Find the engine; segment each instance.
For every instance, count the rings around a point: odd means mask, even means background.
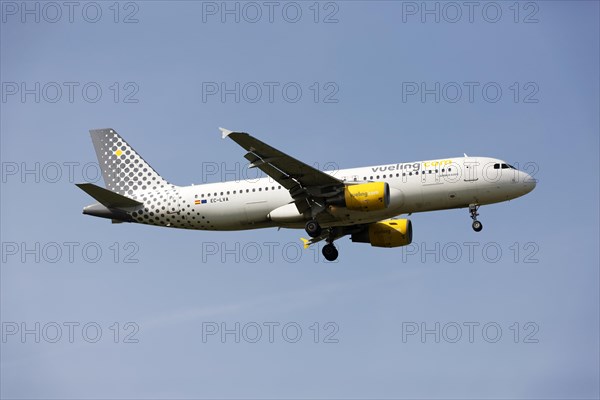
[[[388,183],[384,182],[374,182],[365,184],[349,185],[345,186],[343,195],[329,201],[329,204],[339,205],[350,210],[359,211],[374,211],[386,209],[389,205],[390,201],[390,191]]]
[[[367,228],[360,232],[351,235],[351,241],[356,242],[371,243],[372,246],[377,247],[396,247],[408,245],[412,242],[412,224],[410,220],[406,219],[398,219],[396,220],[386,220],[370,224]]]

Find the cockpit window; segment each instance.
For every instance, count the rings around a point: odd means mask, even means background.
[[[501,164],[497,163],[492,167],[495,169],[515,169],[515,170],[517,169],[513,166],[508,164],[503,163]]]

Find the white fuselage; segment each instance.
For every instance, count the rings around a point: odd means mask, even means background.
[[[323,227],[371,223],[403,214],[446,209],[467,207],[471,204],[483,205],[510,200],[530,192],[535,186],[535,180],[526,173],[513,168],[498,159],[478,157],[462,157],[435,160],[381,165],[325,172],[349,184],[357,184],[375,181],[388,183],[390,188],[390,203],[386,209],[378,211],[351,211],[344,207],[328,206],[318,219]],[[136,222],[180,228],[207,230],[238,230],[271,227],[303,228],[309,216],[293,215],[296,209],[289,191],[269,177],[257,179],[180,187],[174,186],[160,191],[135,193],[134,198],[144,203],[143,209],[132,210],[131,214]],[[270,213],[291,203],[285,210],[290,214],[288,218],[272,218]]]

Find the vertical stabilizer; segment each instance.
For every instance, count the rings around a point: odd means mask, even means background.
[[[96,130],[90,130],[92,140],[107,189],[122,195],[130,195],[138,191],[155,190],[162,188],[166,188],[174,186],[166,181],[122,138],[112,129],[100,129]]]

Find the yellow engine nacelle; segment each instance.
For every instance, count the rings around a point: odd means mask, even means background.
[[[388,183],[384,182],[372,182],[374,183],[369,183],[353,185],[347,185],[344,190],[344,206],[350,210],[361,211],[375,211],[384,209],[388,207],[390,202],[390,191]]]
[[[412,242],[412,224],[410,220],[406,219],[399,219],[395,220],[387,220],[374,223],[371,224],[364,230],[351,236],[351,240],[354,242],[358,242],[371,243],[372,246],[377,247],[396,247],[408,245]]]

